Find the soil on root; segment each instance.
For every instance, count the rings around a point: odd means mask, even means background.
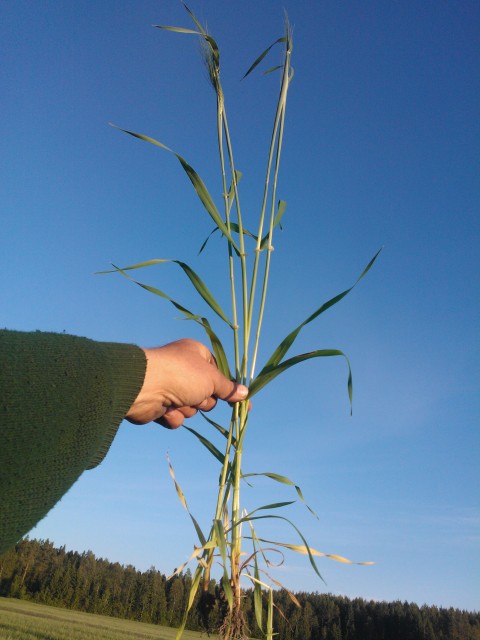
[[[231,612],[229,612],[219,630],[219,640],[249,640],[248,629],[243,612],[240,609],[236,608]]]

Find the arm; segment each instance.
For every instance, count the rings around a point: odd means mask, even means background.
[[[183,340],[155,349],[144,349],[131,345],[101,343],[73,336],[35,332],[27,333],[0,330],[0,553],[13,544],[43,518],[86,469],[96,466],[105,456],[123,418],[138,424],[154,420],[170,428],[176,428],[199,409],[206,410],[212,409],[218,398],[234,401],[246,398],[247,389],[228,380],[219,373],[208,349],[196,341]]]

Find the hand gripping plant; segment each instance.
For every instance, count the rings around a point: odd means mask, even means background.
[[[276,44],[283,47],[283,64],[269,71],[279,71],[282,76],[270,142],[263,194],[256,234],[248,230],[242,217],[239,190],[240,174],[235,165],[220,76],[220,53],[216,42],[202,26],[191,11],[184,5],[195,26],[191,29],[157,25],[160,29],[197,36],[200,40],[210,80],[216,95],[216,126],[223,198],[222,207],[218,208],[199,175],[184,158],[153,138],[122,129],[126,133],[173,153],[180,163],[192,184],[204,208],[214,222],[214,232],[219,231],[225,240],[231,296],[231,313],[230,317],[194,270],[184,262],[177,260],[155,259],[115,270],[145,289],[169,301],[187,318],[201,325],[208,336],[218,365],[224,375],[249,386],[249,397],[244,401],[234,404],[228,429],[203,415],[204,419],[222,435],[223,450],[192,428],[185,427],[198,438],[220,464],[218,492],[210,531],[206,535],[188,508],[184,495],[177,482],[171,464],[170,470],[179,498],[192,519],[199,542],[189,560],[197,563],[193,576],[186,610],[177,638],[182,636],[189,612],[199,591],[208,592],[213,562],[221,564],[221,582],[226,608],[225,618],[219,632],[222,640],[239,640],[248,637],[242,609],[242,579],[249,581],[253,591],[256,622],[267,640],[273,637],[273,608],[274,586],[285,588],[266,571],[271,564],[267,556],[273,549],[279,552],[285,549],[307,555],[315,572],[321,577],[314,556],[327,556],[310,547],[299,530],[291,521],[275,512],[293,501],[264,505],[248,513],[240,506],[241,481],[252,476],[264,476],[274,481],[293,486],[299,499],[303,501],[301,490],[290,479],[275,473],[242,473],[245,434],[249,419],[248,406],[251,398],[279,375],[291,367],[311,358],[340,357],[345,359],[348,371],[348,392],[351,405],[352,383],[349,360],[341,350],[321,349],[285,358],[303,328],[346,296],[371,267],[378,254],[370,261],[354,285],[323,304],[284,338],[257,374],[256,369],[273,247],[272,239],[286,209],[286,202],[277,199],[277,182],[283,138],[287,95],[293,75],[291,64],[292,36],[287,20],[284,36],[278,39],[257,58],[244,76],[249,75]],[[208,319],[192,312],[159,289],[134,280],[127,271],[173,261],[181,268],[205,303],[224,324],[233,338],[234,363],[231,370],[222,342]],[[268,541],[257,535],[256,524],[264,518],[278,519],[290,523],[301,544]],[[342,557],[328,555],[339,562],[351,562]],[[242,544],[248,542],[249,552],[243,551]],[[295,596],[287,591],[292,600],[299,606]],[[242,535],[242,524],[248,532],[248,536]],[[175,571],[184,570],[187,562]],[[263,602],[266,593],[266,608]]]

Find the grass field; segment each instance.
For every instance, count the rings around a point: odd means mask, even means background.
[[[175,636],[175,630],[170,628],[98,615],[91,614],[52,607],[15,599],[0,598],[0,640],[173,640]],[[208,635],[195,632],[184,632],[184,640],[195,640],[206,639]]]

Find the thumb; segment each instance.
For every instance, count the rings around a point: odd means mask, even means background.
[[[220,399],[227,401],[230,403],[239,402],[246,399],[248,393],[248,389],[245,385],[229,380],[217,370],[215,370],[214,381],[214,391],[213,395]]]

